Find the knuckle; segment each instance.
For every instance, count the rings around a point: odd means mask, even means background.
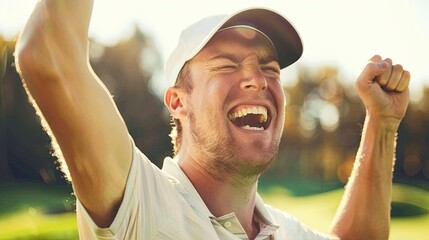
[[[403,66],[399,64],[393,66],[393,71],[398,72],[402,72],[403,70]]]
[[[373,72],[377,70],[377,63],[372,61],[370,62],[368,62],[367,67],[367,69],[371,72]]]
[[[381,59],[381,56],[376,54],[377,55],[375,55],[369,60],[372,61],[381,61],[382,57]]]
[[[411,76],[410,72],[406,70],[404,70],[403,74],[403,78],[407,79],[409,81]]]
[[[390,58],[385,58],[385,60],[383,61],[390,63],[388,64],[392,65],[392,59]]]

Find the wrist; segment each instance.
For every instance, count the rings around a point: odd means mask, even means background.
[[[366,111],[365,125],[369,126],[373,126],[380,130],[384,130],[390,132],[394,132],[396,133],[400,125],[402,119],[401,119],[394,117],[388,116],[384,116],[380,114],[375,114],[368,111]]]
[[[401,119],[383,116],[379,114],[373,114],[367,113],[362,134],[361,145],[358,153],[360,164],[366,170],[360,173],[366,175],[372,183],[374,179],[390,182],[392,177],[392,172],[397,135],[397,131],[400,125]]]

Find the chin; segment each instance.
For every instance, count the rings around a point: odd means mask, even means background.
[[[254,176],[258,176],[262,174],[269,166],[274,160],[275,156],[268,158],[266,157],[268,156],[257,156],[253,155],[248,158],[244,159],[242,165],[238,171],[242,173],[240,175],[250,177]]]
[[[242,155],[247,161],[249,163],[256,166],[261,165],[269,165],[276,158],[278,151],[278,145],[274,144],[272,144],[268,146],[266,146],[259,141],[255,141],[253,145],[253,147],[244,149],[243,151],[243,155]]]

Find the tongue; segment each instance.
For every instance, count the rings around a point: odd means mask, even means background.
[[[241,127],[249,126],[247,127],[265,128],[264,124],[260,122],[261,115],[259,114],[247,114],[246,116],[240,117],[235,118],[237,119],[232,120],[232,123],[238,127],[243,128]]]

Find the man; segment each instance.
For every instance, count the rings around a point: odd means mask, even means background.
[[[356,81],[357,90],[366,107],[367,113],[361,142],[354,169],[333,225],[331,235],[323,235],[308,229],[287,214],[264,204],[257,193],[258,177],[275,157],[284,125],[285,98],[280,81],[280,70],[296,61],[303,54],[299,35],[286,19],[274,12],[264,9],[247,9],[232,15],[207,18],[184,30],[178,44],[166,64],[166,76],[176,84],[165,92],[165,103],[176,123],[172,136],[175,143],[175,157],[165,159],[163,170],[157,169],[134,145],[109,93],[91,69],[88,62],[87,33],[93,2],[89,0],[42,0],[37,5],[19,39],[16,50],[18,69],[36,106],[48,124],[47,129],[60,147],[73,181],[73,185],[77,198],[78,227],[81,239],[337,239],[387,239],[389,230],[389,211],[396,132],[407,107],[410,74],[399,65],[393,65],[391,60],[376,55],[369,61]]]

